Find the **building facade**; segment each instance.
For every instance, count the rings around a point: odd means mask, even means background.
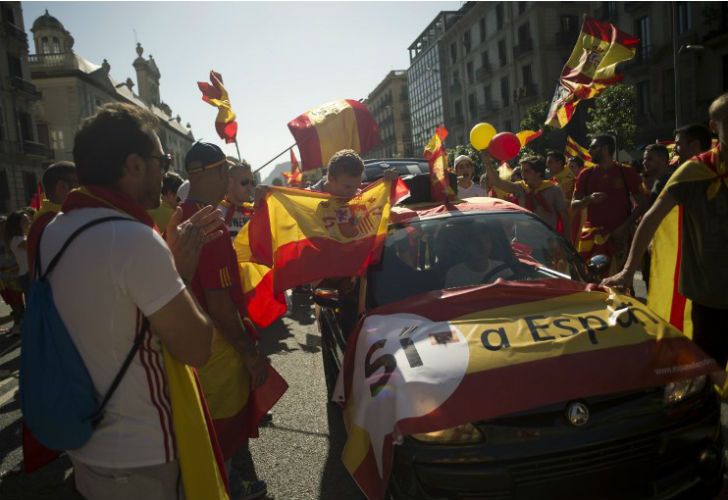
[[[469,132],[473,125],[482,121],[490,122],[499,131],[518,132],[526,109],[531,105],[551,99],[560,73],[573,48],[581,27],[581,14],[588,11],[588,2],[468,2],[460,9],[460,15],[443,36],[441,43],[445,52],[440,65],[445,78],[446,99],[445,124],[451,135],[451,144],[465,144],[469,142]]]
[[[5,213],[27,205],[36,191],[43,167],[51,162],[53,156],[46,144],[47,129],[43,123],[37,123],[34,117],[42,95],[31,82],[31,76],[28,64],[28,45],[20,2],[0,2],[0,9],[0,213]]]
[[[110,74],[111,66],[105,59],[101,65],[94,64],[74,52],[72,36],[59,21],[47,12],[34,21],[32,29],[36,53],[29,56],[30,73],[34,83],[43,94],[35,117],[47,126],[48,145],[55,153],[56,159],[73,160],[72,150],[76,131],[82,120],[94,114],[99,107],[108,102],[123,102],[142,107],[152,112],[160,121],[159,135],[164,151],[175,155],[171,169],[184,175],[184,156],[194,140],[189,124],[183,125],[179,115],[174,116],[170,107],[161,100],[159,85],[161,74],[152,56],[144,58],[144,50],[139,43],[136,48],[137,56],[133,64],[136,73],[138,93],[134,91],[135,84],[130,77],[120,84]]]
[[[445,123],[445,111],[448,106],[448,101],[446,72],[442,68],[442,62],[444,51],[441,41],[447,31],[460,15],[458,11],[442,11],[408,48],[410,63],[407,73],[413,151],[419,156],[439,125]]]
[[[406,70],[394,70],[389,72],[380,84],[369,95],[366,100],[367,107],[372,113],[379,127],[381,141],[378,147],[366,154],[366,158],[405,158],[413,156],[410,122],[409,100]]]
[[[712,100],[728,90],[728,2],[591,2],[591,15],[597,19],[615,24],[622,30],[640,38],[636,58],[622,65],[626,83],[634,85],[636,97],[637,144],[653,143],[656,139],[671,139],[676,125],[676,101],[674,45],[678,50],[679,100],[682,125],[690,123],[707,123],[707,110]],[[675,32],[678,39],[673,46]]]

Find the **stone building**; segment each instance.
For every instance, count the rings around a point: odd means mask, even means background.
[[[145,59],[143,47],[138,43],[136,49],[137,57],[133,63],[136,74],[138,93],[134,91],[135,84],[130,77],[120,84],[111,75],[111,66],[106,59],[98,66],[73,51],[74,39],[59,21],[47,12],[34,21],[32,29],[36,53],[29,56],[30,70],[33,82],[42,93],[42,97],[37,115],[47,126],[48,145],[54,150],[56,159],[72,159],[73,142],[77,128],[83,119],[93,114],[99,106],[109,102],[125,102],[148,109],[159,118],[161,125],[159,134],[164,150],[174,155],[173,170],[184,174],[184,156],[194,140],[189,124],[183,125],[179,115],[174,115],[170,107],[161,100],[159,85],[161,74],[152,55]]]
[[[22,10],[20,2],[0,2],[0,213],[5,213],[27,205],[36,191],[43,167],[51,161],[52,153],[47,146],[47,129],[43,123],[36,122],[34,115],[42,95],[31,82],[31,76],[28,64],[28,41],[25,33]]]
[[[368,158],[404,158],[411,157],[413,153],[411,137],[409,99],[407,87],[407,75],[405,70],[394,70],[389,72],[380,84],[369,95],[366,100],[367,106],[372,113],[380,129],[381,144],[365,156]]]

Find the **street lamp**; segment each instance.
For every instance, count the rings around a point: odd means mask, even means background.
[[[678,48],[678,28],[677,9],[676,2],[672,2],[673,30],[673,47],[675,100],[675,116],[676,129],[680,127],[682,123],[682,113],[680,89],[680,80],[679,59],[682,54],[687,51],[703,51],[704,47],[700,45],[689,44],[683,45]]]

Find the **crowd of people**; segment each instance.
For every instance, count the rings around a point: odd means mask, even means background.
[[[265,383],[269,362],[258,347],[255,327],[247,318],[233,239],[253,214],[252,200],[265,195],[265,189],[257,189],[249,163],[230,158],[214,143],[196,141],[184,160],[188,181],[169,171],[173,158],[162,150],[156,118],[143,109],[117,103],[104,105],[80,126],[74,142],[74,162],[58,162],[45,170],[42,181],[45,197],[39,210],[22,209],[0,219],[0,283],[3,299],[13,308],[14,335],[22,322],[25,294],[40,262],[45,264],[64,247],[65,253],[49,277],[57,308],[86,365],[99,395],[104,395],[137,338],[144,339],[102,421],[84,447],[69,451],[79,492],[87,498],[183,498],[167,382],[162,370],[163,349],[180,362],[196,367],[223,457],[233,499],[253,499],[266,495],[266,483],[250,475],[248,441],[253,425],[246,405],[250,392]],[[696,123],[675,130],[675,157],[661,143],[646,146],[640,164],[626,165],[615,161],[615,139],[607,134],[594,136],[588,149],[595,166],[586,168],[582,159],[554,151],[522,158],[516,168],[499,165],[485,151],[481,154],[486,173],[478,184],[473,159],[462,154],[454,160],[460,198],[488,195],[503,198],[527,208],[573,243],[584,259],[601,253],[609,256],[613,275],[603,284],[630,287],[635,271],[646,265],[644,257],[658,224],[675,205],[683,206],[685,223],[679,290],[693,301],[694,340],[723,366],[728,360],[728,340],[714,334],[728,327],[728,303],[719,288],[728,281],[725,249],[728,245],[728,167],[728,93],[715,100],[710,108],[710,128]],[[310,188],[348,199],[357,194],[364,169],[362,159],[349,149],[332,156],[327,176]],[[684,165],[691,157],[714,166],[720,177],[682,184]],[[111,216],[123,217],[88,228],[66,249],[64,244],[73,233],[91,221]],[[711,150],[711,129],[717,133],[720,145]],[[455,272],[447,280],[456,284],[459,278]],[[477,237],[488,240],[487,231]]]

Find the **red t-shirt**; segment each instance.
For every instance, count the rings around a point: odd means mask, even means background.
[[[194,277],[190,285],[192,292],[203,309],[209,313],[204,294],[204,289],[228,289],[233,300],[241,314],[245,316],[245,301],[238,269],[237,257],[229,237],[221,236],[204,245],[200,253],[198,264]],[[181,204],[183,212],[183,220],[187,220],[206,205],[191,200],[187,200]]]
[[[639,175],[632,167],[616,164],[608,169],[599,166],[583,169],[577,177],[574,198],[579,199],[596,192],[606,193],[607,199],[600,203],[591,203],[587,207],[586,223],[593,227],[603,227],[606,231],[610,232],[616,229],[628,218],[632,211],[633,205],[630,194],[634,196],[644,192],[642,181]]]

